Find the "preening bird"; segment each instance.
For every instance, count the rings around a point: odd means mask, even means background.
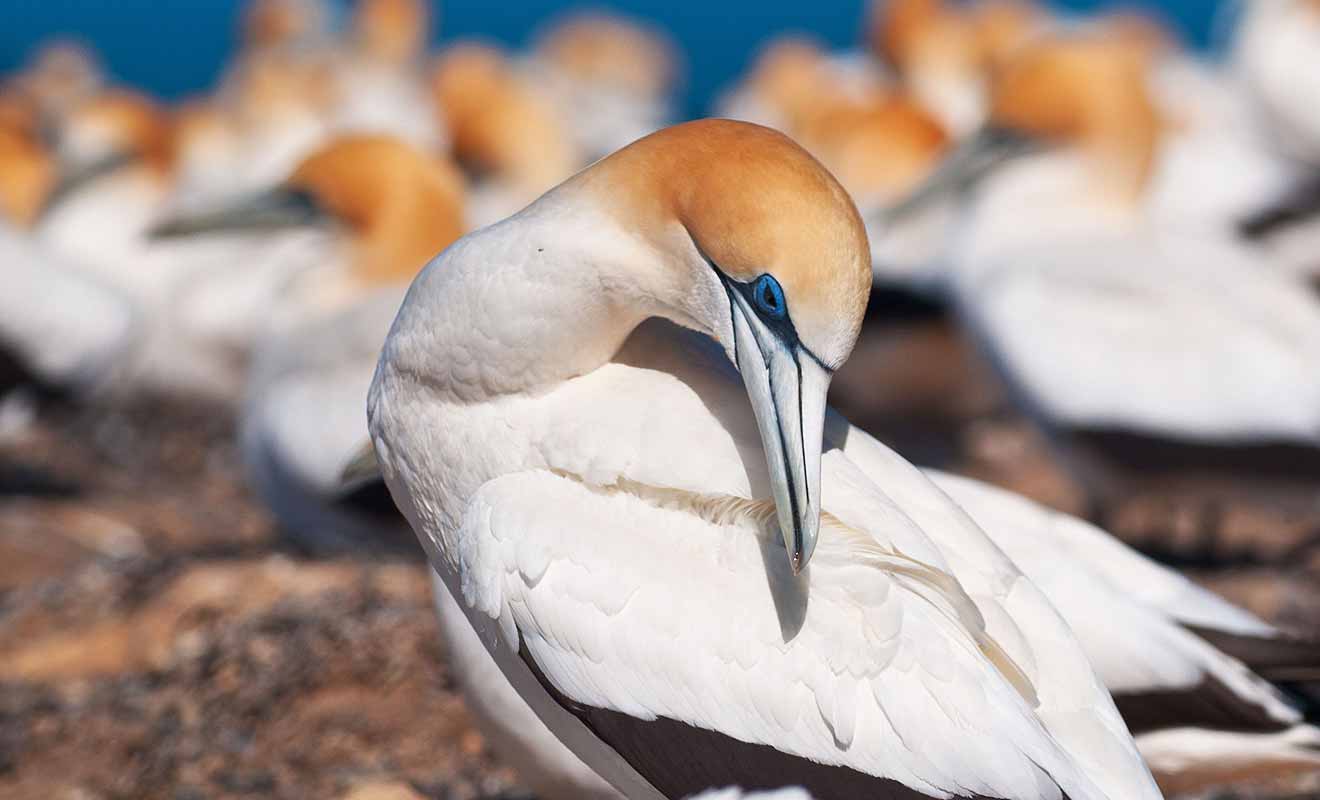
[[[513,217],[456,241],[416,279],[385,344],[367,405],[373,445],[392,495],[499,667],[539,716],[584,762],[629,797],[679,797],[710,788],[801,786],[819,798],[866,796],[1046,798],[1155,797],[1160,796],[1111,701],[1061,618],[972,522],[914,467],[825,409],[827,384],[855,341],[871,282],[868,245],[858,212],[836,181],[791,140],[758,126],[710,119],[665,129],[595,164]]]

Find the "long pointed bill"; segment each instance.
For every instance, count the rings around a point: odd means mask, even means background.
[[[164,220],[153,227],[149,234],[152,238],[163,239],[210,233],[267,230],[313,225],[324,219],[325,215],[312,198],[304,192],[282,188],[278,188],[242,199],[229,206]]]
[[[736,361],[756,418],[767,463],[780,529],[794,574],[807,566],[816,546],[821,512],[820,473],[826,398],[832,374],[801,345],[769,327],[747,307],[742,296],[733,292]]]
[[[882,221],[892,223],[900,221],[949,195],[964,191],[1003,162],[1031,151],[1038,144],[1023,134],[1004,128],[984,127],[969,137],[946,156],[932,172],[903,199],[883,211]]]

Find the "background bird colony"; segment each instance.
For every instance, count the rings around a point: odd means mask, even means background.
[[[74,39],[37,42],[0,88],[0,798],[221,797],[484,798],[520,796],[520,778],[472,727],[447,666],[424,561],[414,541],[314,535],[313,501],[361,503],[340,481],[346,455],[365,433],[361,398],[390,318],[412,274],[463,233],[504,219],[583,166],[689,113],[680,98],[688,60],[665,31],[644,20],[575,12],[549,19],[526,49],[443,36],[443,8],[415,0],[252,0],[235,23],[233,53],[211,90],[168,103],[120,80]],[[985,480],[1102,525],[1116,537],[1303,641],[1320,640],[1320,10],[1315,0],[1243,0],[1208,23],[1223,35],[1215,58],[1189,51],[1159,19],[1126,10],[1068,14],[1024,0],[878,0],[858,19],[852,47],[832,50],[804,29],[770,38],[701,113],[757,122],[788,133],[840,179],[861,211],[870,237],[875,285],[860,342],[833,387],[834,405],[915,463]],[[1320,759],[1222,773],[1209,782],[1155,769],[1169,796],[1320,797]],[[1286,688],[1303,706],[1320,698],[1320,659],[1290,669]]]

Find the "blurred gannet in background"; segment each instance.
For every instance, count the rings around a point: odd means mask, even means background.
[[[332,132],[329,120],[335,99],[333,73],[323,60],[300,51],[288,52],[278,50],[252,52],[240,60],[224,78],[213,99],[228,131],[230,143],[224,155],[215,153],[224,169],[213,168],[211,174],[220,176],[219,180],[194,187],[188,197],[213,200],[268,189],[286,177],[300,160],[326,141]]]
[[[818,41],[798,36],[783,36],[771,40],[758,54],[749,72],[718,99],[715,110],[719,116],[750,122],[770,127],[796,138],[806,126],[815,121],[826,111],[838,105],[864,104],[889,94],[893,88],[893,78],[880,64],[869,58],[846,52],[827,53]]]
[[[330,38],[335,19],[335,10],[327,0],[249,0],[243,10],[240,25],[240,45],[242,53],[265,51],[321,47]]]
[[[1053,434],[1097,502],[1125,495],[1159,477],[1182,478],[1193,472],[1240,487],[1247,480],[1306,489],[1320,472],[1320,383],[1308,365],[1320,360],[1320,305],[1307,289],[1270,268],[1268,257],[1238,239],[1225,203],[1209,203],[1204,195],[1212,189],[1231,194],[1231,186],[1162,191],[1155,183],[1179,180],[1160,165],[1166,149],[1180,144],[1162,136],[1162,120],[1148,92],[1145,61],[1120,44],[1094,36],[1070,36],[1032,43],[997,75],[988,130],[941,169],[930,185],[960,185],[959,166],[994,159],[966,157],[980,145],[1014,145],[1018,154],[992,166],[969,193],[966,217],[952,258],[952,283],[961,312],[1022,404]],[[1205,209],[1205,221],[1194,225],[1192,209]]]
[[[213,214],[170,222],[180,235],[270,226],[280,206],[294,212],[280,218],[287,227],[323,229],[325,236],[317,262],[294,273],[253,324],[259,328],[240,421],[242,451],[252,484],[288,532],[313,551],[323,552],[350,547],[399,547],[399,542],[380,535],[380,520],[334,504],[341,471],[365,436],[363,416],[368,388],[382,343],[409,281],[424,264],[465,231],[462,180],[455,167],[391,136],[341,136],[307,158],[277,190]],[[267,236],[286,235],[278,229]]]
[[[1292,183],[1275,198],[1242,221],[1243,234],[1261,243],[1298,275],[1320,283],[1320,64],[1320,4],[1312,0],[1243,0],[1242,18],[1235,36],[1233,67],[1261,133],[1288,160],[1295,173]]]
[[[537,87],[573,138],[574,145],[590,161],[603,156],[675,120],[677,114],[674,95],[681,71],[677,49],[664,33],[649,26],[621,17],[598,14],[572,16],[550,27],[539,38],[524,66],[528,80]]]
[[[106,83],[104,72],[95,55],[91,50],[77,42],[57,39],[41,47],[27,65],[6,81],[5,91],[22,95],[35,104],[38,114],[36,121],[43,133],[60,127],[66,113],[73,107],[103,90]]]
[[[955,139],[972,134],[984,120],[987,110],[987,83],[990,73],[1050,22],[1045,14],[1032,3],[1013,0],[988,0],[963,6],[946,0],[880,0],[872,4],[869,35],[872,49],[882,60],[891,65],[914,96],[928,108]]]
[[[1241,0],[1244,8],[1234,40],[1233,64],[1256,113],[1278,149],[1293,159],[1320,168],[1320,4],[1313,0]]]
[[[432,71],[432,90],[451,134],[454,158],[474,177],[467,213],[474,229],[506,218],[587,163],[552,107],[498,49],[483,44],[467,43],[449,47],[438,57]]]
[[[844,190],[808,155],[781,135],[749,124],[710,120],[669,127],[596,164],[508,220],[469,235],[446,250],[415,281],[386,341],[368,404],[373,445],[390,492],[504,674],[568,748],[629,797],[678,797],[716,786],[802,786],[817,797],[897,796],[1039,798],[1159,797],[1116,711],[1063,623],[1040,594],[935,485],[870,437],[825,410],[825,389],[856,338],[872,277],[864,228]],[[657,315],[693,327],[720,343],[656,319]]]
[[[378,133],[393,136],[428,151],[439,152],[447,143],[423,79],[422,62],[431,26],[429,3],[424,0],[359,0],[354,10],[351,38],[344,52],[334,59],[335,95],[331,129],[337,133]]]
[[[92,391],[98,388],[119,352],[126,346],[134,327],[134,310],[129,298],[47,251],[31,234],[30,226],[36,221],[58,181],[57,161],[28,130],[0,124],[0,261],[4,266],[6,290],[0,293],[0,362],[12,362],[22,373],[19,380],[34,381],[47,388]],[[12,387],[0,384],[0,394]]]
[[[139,322],[131,349],[115,367],[114,389],[129,391],[140,389],[180,391],[226,401],[236,399],[245,370],[246,355],[255,320],[268,311],[265,301],[288,273],[267,268],[268,264],[290,264],[290,258],[274,259],[266,251],[275,246],[285,253],[310,247],[285,240],[275,244],[242,236],[210,237],[183,241],[160,238],[163,218],[173,211],[175,165],[173,128],[167,115],[152,102],[131,93],[114,90],[75,107],[59,140],[69,162],[102,166],[82,170],[75,183],[62,183],[36,226],[37,241],[55,257],[75,265],[130,299]]]

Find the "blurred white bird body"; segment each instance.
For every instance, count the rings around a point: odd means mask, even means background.
[[[286,529],[314,550],[340,549],[355,542],[370,546],[380,519],[335,507],[341,472],[364,437],[363,412],[375,362],[408,280],[419,267],[465,230],[461,179],[455,168],[392,136],[341,135],[303,160],[283,184],[237,204],[168,223],[174,235],[192,243],[256,226],[279,225],[276,231],[248,234],[261,246],[250,262],[234,267],[280,277],[279,282],[223,281],[195,284],[188,308],[196,326],[208,318],[207,307],[215,307],[210,334],[246,335],[254,351],[240,422],[242,451],[252,482]],[[249,303],[247,315],[224,314],[225,309]],[[244,325],[227,330],[223,323],[237,320]]]
[[[5,267],[6,290],[0,294],[0,345],[44,383],[53,386],[91,391],[100,386],[131,344],[136,323],[136,309],[128,297],[47,253],[25,232],[0,222],[0,261]]]
[[[589,14],[567,18],[546,32],[521,66],[527,80],[541,93],[556,112],[587,162],[600,158],[668,124],[677,116],[672,93],[679,71],[676,52],[671,42],[659,31],[620,17]]]
[[[1185,233],[1097,190],[1096,165],[1082,153],[1059,151],[1020,158],[982,181],[961,232],[953,284],[963,313],[1030,406],[1047,419],[1072,426],[1109,427],[1230,443],[1259,438],[1316,444],[1320,438],[1320,384],[1303,365],[1320,358],[1320,303],[1307,289],[1269,268],[1260,254],[1228,235],[1194,227]],[[1031,226],[1020,224],[1023,208],[1033,209]]]
[[[714,121],[675,127],[605,160],[511,219],[460,240],[418,277],[387,341],[369,402],[372,438],[391,492],[500,668],[536,712],[580,758],[629,797],[681,796],[711,785],[803,785],[820,797],[872,789],[935,796],[976,794],[1009,798],[1159,796],[1116,712],[1055,612],[967,518],[914,468],[839,418],[831,418],[821,461],[827,528],[811,564],[810,597],[776,550],[766,451],[737,374],[710,341],[660,321],[639,325],[658,301],[626,299],[672,279],[654,267],[656,254],[593,199],[609,180],[647,180],[646,163],[681,174],[685,197],[702,198],[703,172],[725,164],[699,161],[706,148],[735,146],[772,176],[750,192],[800,204],[803,195],[774,181],[821,172],[799,150],[762,129]],[[855,211],[848,234],[830,232],[841,220],[807,204],[795,212],[812,235],[855,237],[856,318],[861,318],[870,262]],[[798,330],[814,331],[810,293],[794,283]],[[718,286],[710,266],[732,258],[720,249],[687,268]],[[720,300],[688,295],[689,315],[720,314]],[[723,248],[701,230],[724,222],[687,216],[694,240]],[[817,403],[813,369],[800,362],[804,404]],[[750,355],[746,328],[737,347],[743,370],[756,369]],[[739,776],[740,759],[754,758],[763,772]],[[659,231],[643,216],[636,231]],[[664,767],[680,751],[685,766]]]
[[[1287,156],[1320,167],[1320,9],[1313,0],[1244,0],[1245,7],[1236,35],[1234,56],[1235,68],[1257,113],[1263,121],[1266,133]]]

